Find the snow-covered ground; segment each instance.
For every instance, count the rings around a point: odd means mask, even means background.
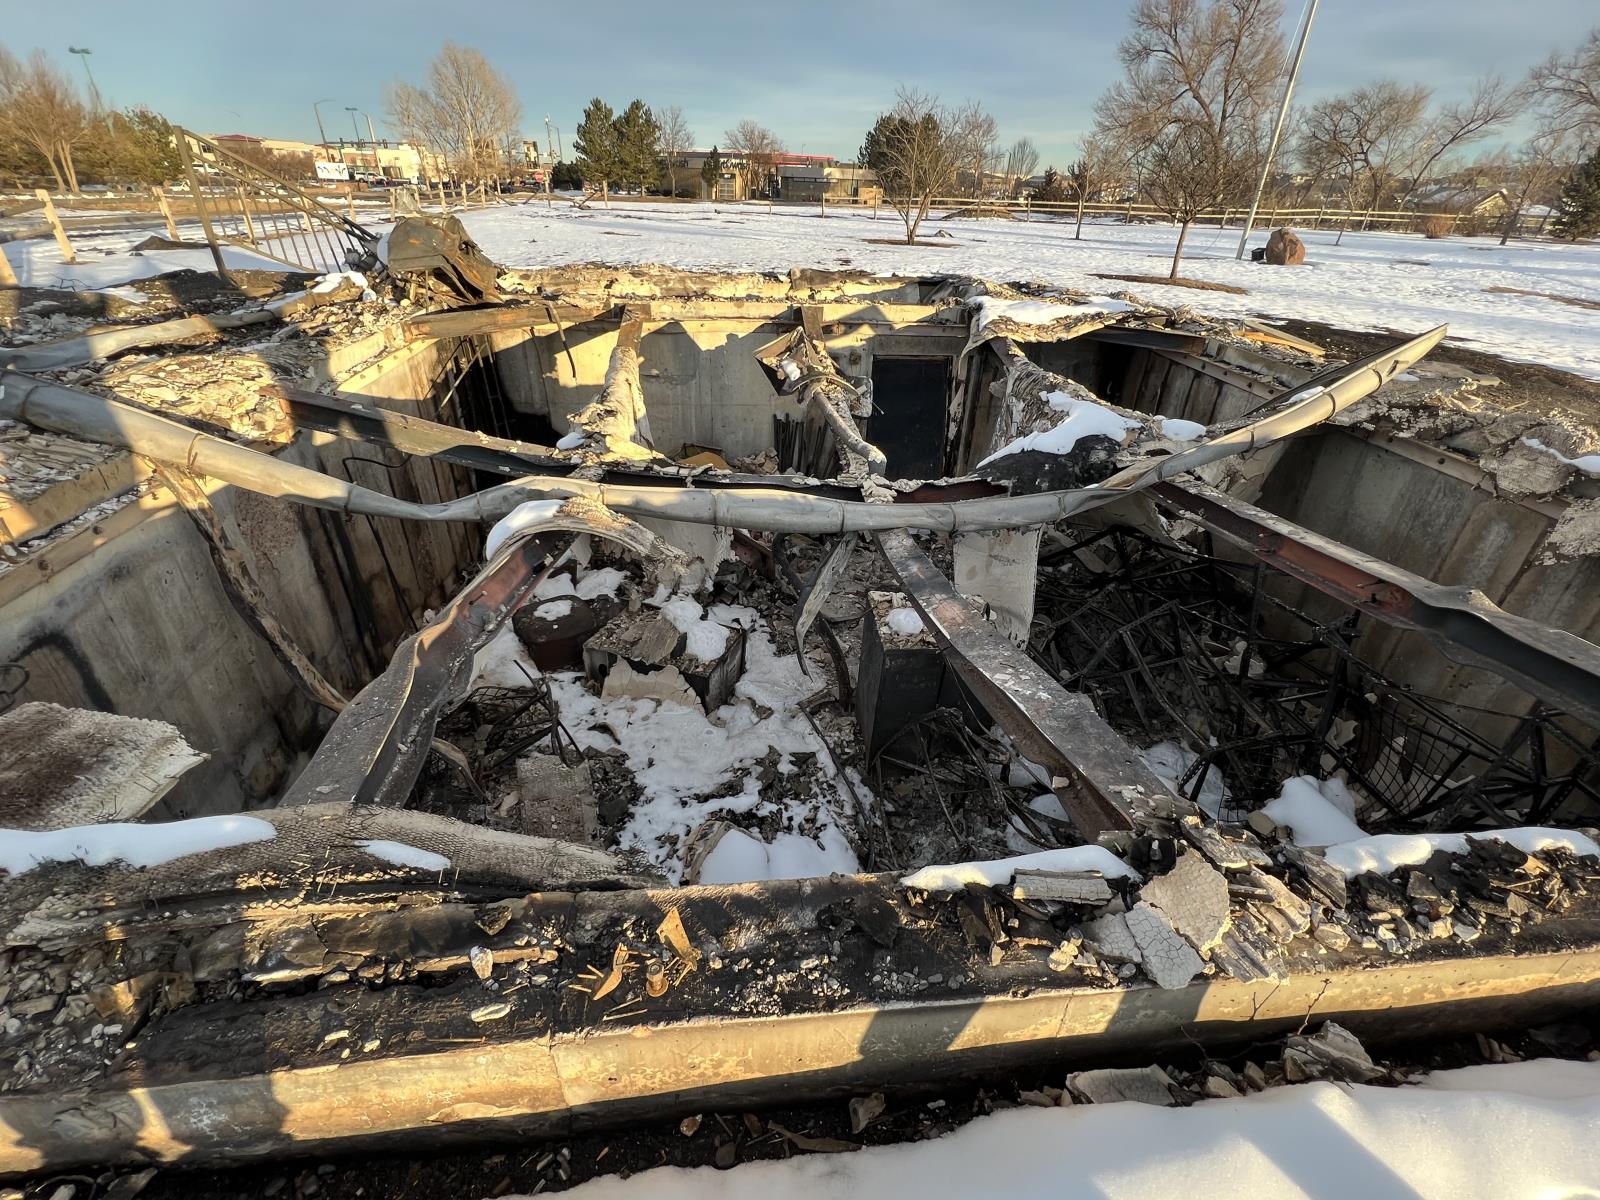
[[[874,221],[869,211],[835,210],[823,219],[814,209],[708,204],[667,205],[614,202],[609,210],[531,203],[470,211],[464,223],[486,253],[504,266],[545,266],[576,262],[659,263],[697,269],[787,271],[794,267],[854,269],[887,274],[961,273],[1003,281],[1033,280],[1098,293],[1126,288],[1149,300],[1224,316],[1258,315],[1319,321],[1347,328],[1414,332],[1446,322],[1454,339],[1480,350],[1600,377],[1600,312],[1539,297],[1487,292],[1491,287],[1510,287],[1600,302],[1600,246],[1513,242],[1502,249],[1493,238],[1454,237],[1433,242],[1414,234],[1347,233],[1338,247],[1333,232],[1299,230],[1308,250],[1305,266],[1278,268],[1234,260],[1238,229],[1199,228],[1190,234],[1182,272],[1188,277],[1246,287],[1248,295],[1099,280],[1092,273],[1165,274],[1175,231],[1160,225],[1091,224],[1075,242],[1072,223],[1058,220],[929,219],[920,236],[949,230],[953,240],[936,246],[878,245],[867,239],[893,237],[904,228],[886,207]]]
[[[1434,1073],[1415,1087],[1387,1088],[1319,1083],[1277,1088],[1239,1100],[1210,1100],[1180,1110],[1127,1102],[1064,1108],[1020,1108],[977,1120],[939,1140],[741,1165],[730,1170],[661,1167],[630,1178],[600,1178],[572,1191],[581,1200],[646,1197],[650,1200],[689,1200],[757,1196],[765,1200],[873,1200],[1008,1197],[1014,1200],[1152,1200],[1156,1197],[1348,1200],[1539,1200],[1600,1195],[1600,1156],[1594,1152],[1593,1133],[1600,1125],[1600,1064],[1544,1060]]]

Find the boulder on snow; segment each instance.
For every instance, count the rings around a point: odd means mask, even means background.
[[[1292,230],[1284,227],[1273,231],[1269,238],[1265,248],[1265,262],[1274,265],[1299,265],[1305,261],[1305,248],[1303,243]]]

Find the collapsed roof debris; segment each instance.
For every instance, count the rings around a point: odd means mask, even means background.
[[[1598,651],[1580,618],[1540,595],[1540,570],[1579,593],[1585,561],[1537,565],[1536,554],[1585,555],[1593,434],[1574,411],[1541,418],[1487,401],[1488,382],[1425,364],[1443,328],[1340,364],[1290,336],[1139,302],[961,280],[582,269],[494,275],[459,229],[409,217],[386,242],[386,278],[329,284],[320,303],[196,326],[206,348],[170,344],[187,326],[26,347],[0,377],[9,531],[0,606],[17,605],[0,645],[22,701],[0,730],[46,730],[0,780],[0,894],[10,986],[0,997],[0,1169],[243,1157],[569,1131],[646,1112],[665,1116],[1076,1058],[1050,1103],[1236,1094],[1253,1082],[1240,1073],[1094,1069],[1090,1059],[1288,1035],[1275,1076],[1371,1080],[1382,1072],[1357,1039],[1559,1015],[1600,996]],[[66,587],[122,597],[133,530],[156,530],[157,562],[199,538],[222,586],[196,600],[195,623],[237,622],[261,656],[195,701],[267,724],[296,688],[314,703],[292,773],[223,812],[177,798],[204,754],[244,779],[259,745],[189,707],[169,726],[118,715],[129,666],[79,654],[53,614]],[[1452,543],[1517,544],[1521,559],[1455,561],[1445,588],[1393,528],[1347,546],[1334,516],[1301,507],[1314,456],[1406,455],[1483,507]],[[58,460],[73,483],[117,460],[143,464],[138,495],[82,486],[126,525],[83,503],[40,517],[39,489],[14,483]],[[840,468],[823,480],[792,470],[794,423],[831,439]],[[65,756],[142,766],[131,779],[50,765]],[[894,478],[915,449],[942,478]],[[188,669],[210,689],[218,665],[197,649]],[[156,524],[175,503],[197,519]]]

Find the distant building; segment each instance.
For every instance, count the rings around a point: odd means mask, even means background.
[[[787,201],[819,202],[825,194],[829,200],[875,203],[882,198],[874,171],[867,168],[838,163],[834,156],[786,152],[776,156],[771,181],[774,198]],[[700,180],[701,199],[735,202],[764,194],[764,189],[752,179],[749,167],[735,156],[719,149],[721,169],[717,180],[709,182],[698,175],[711,153],[711,149],[694,149],[683,154],[683,172]]]
[[[212,143],[272,169],[271,155],[298,164],[302,169],[295,173],[309,176],[308,162],[342,162],[353,173],[378,175],[390,179],[418,182],[428,179],[447,178],[449,173],[442,156],[424,152],[409,142],[381,139],[377,141],[340,141],[318,144],[288,139],[266,138],[236,132],[206,135]],[[211,148],[190,138],[189,148],[197,166],[203,170],[214,170],[216,155]]]
[[[1441,213],[1461,216],[1482,217],[1503,216],[1510,208],[1510,198],[1504,187],[1465,187],[1448,184],[1424,188],[1418,191],[1413,198],[1414,205],[1420,212]]]
[[[779,169],[781,199],[793,202],[850,201],[865,204],[881,203],[883,193],[875,172],[871,168],[851,165],[782,165]]]

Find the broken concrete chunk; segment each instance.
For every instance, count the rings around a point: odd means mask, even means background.
[[[1286,1078],[1293,1082],[1314,1079],[1332,1078],[1349,1082],[1368,1082],[1384,1074],[1384,1070],[1375,1064],[1355,1035],[1335,1022],[1329,1021],[1314,1035],[1293,1035],[1286,1039],[1283,1060]]]
[[[1057,901],[1095,905],[1104,904],[1112,898],[1114,892],[1102,875],[1090,872],[1073,872],[1018,870],[1013,876],[1013,897],[1020,900]]]
[[[1084,936],[1101,957],[1115,961],[1137,963],[1142,961],[1142,952],[1130,929],[1127,918],[1124,914],[1112,913],[1084,925]]]
[[[1184,987],[1205,968],[1204,962],[1188,941],[1178,934],[1160,911],[1141,901],[1126,916],[1127,925],[1141,953],[1143,970],[1159,987],[1170,989]]]
[[[1164,918],[1196,949],[1204,954],[1219,943],[1230,922],[1228,883],[1224,876],[1194,852],[1182,855],[1173,870],[1146,883],[1140,892],[1141,900],[1159,910]]]
[[[1153,1065],[1148,1067],[1127,1069],[1105,1069],[1077,1072],[1067,1077],[1067,1086],[1078,1098],[1091,1103],[1135,1102],[1161,1106],[1172,1106],[1176,1099],[1174,1082],[1162,1068]]]
[[[1238,842],[1225,836],[1198,816],[1184,816],[1178,823],[1178,829],[1182,836],[1217,866],[1226,870],[1241,870],[1252,865],[1252,857]]]

